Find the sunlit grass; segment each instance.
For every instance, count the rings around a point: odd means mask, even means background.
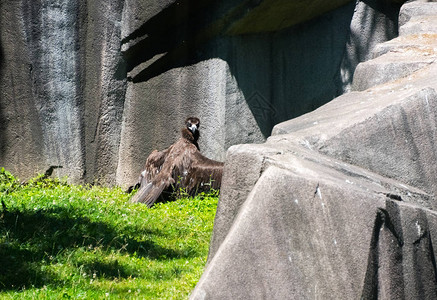
[[[34,182],[23,186],[3,169],[0,173],[0,198],[8,210],[0,209],[0,299],[103,299],[107,298],[116,299],[186,299],[200,277],[205,265],[217,202],[217,194],[201,195],[194,198],[186,198],[164,204],[159,204],[149,210],[143,204],[133,204],[128,201],[130,196],[118,188],[110,188],[68,185],[57,180]]]

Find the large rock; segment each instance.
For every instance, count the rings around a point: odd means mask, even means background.
[[[68,175],[72,181],[94,180],[99,175],[103,182],[112,183],[115,179],[115,168],[118,161],[118,149],[126,80],[120,52],[120,24],[123,1],[112,1],[110,6],[104,1],[93,1],[89,3],[85,1],[26,1],[0,1],[1,8],[0,17],[0,137],[1,141],[0,164],[21,177],[31,177],[53,165],[63,165],[60,175]]]
[[[391,4],[387,1],[370,0],[372,1],[357,1],[353,18],[350,25],[350,33],[348,41],[346,45],[346,51],[345,56],[342,61],[341,70],[341,75],[343,86],[343,91],[348,92],[353,89],[352,84],[355,70],[360,63],[368,60],[372,57],[373,49],[380,43],[395,38],[398,34],[398,22],[399,4]]]
[[[363,91],[373,86],[395,80],[409,75],[426,66],[435,61],[437,57],[437,43],[436,39],[437,27],[437,4],[426,4],[414,2],[403,5],[400,14],[401,24],[400,31],[400,37],[388,42],[377,45],[372,49],[371,54],[373,59],[358,64],[355,70],[352,89],[358,91]]]
[[[364,91],[374,86],[405,77],[421,69],[434,62],[437,57],[437,53],[433,51],[430,52],[426,51],[421,52],[415,51],[410,51],[406,50],[398,53],[390,52],[379,57],[363,63],[360,63],[357,67],[354,74],[354,79],[352,89],[355,91]]]
[[[13,1],[0,0],[0,164],[24,179],[43,171],[50,165],[64,165],[56,171],[59,176],[68,175],[71,180],[126,185],[135,181],[147,154],[152,150],[165,148],[177,139],[181,121],[188,115],[198,115],[202,120],[201,150],[209,157],[222,160],[229,146],[239,143],[263,142],[275,124],[310,111],[344,92],[351,83],[353,70],[370,52],[369,44],[396,37],[398,4],[389,4],[384,1],[359,2],[357,10],[353,1],[284,1],[137,1],[75,1],[71,0]],[[360,28],[366,34],[356,35],[355,28]]]
[[[432,1],[427,0],[429,1],[412,1],[402,6],[402,10],[400,11],[399,20],[399,26],[401,27],[403,26],[413,18],[413,19],[417,17],[422,17],[430,15],[436,15],[437,11],[436,12],[437,9],[435,5],[429,5],[421,3],[419,2],[437,2],[434,0],[430,0]]]
[[[355,168],[340,161],[315,156],[301,157],[302,151],[297,149],[299,155],[293,154],[290,146],[280,145],[288,151],[267,157],[266,168],[241,207],[220,247],[211,254],[207,268],[190,299],[371,299],[375,296],[385,299],[431,299],[436,293],[435,265],[433,261],[435,254],[432,243],[437,225],[437,216],[433,211],[425,210],[415,203],[429,196],[413,188],[389,181],[369,172]],[[254,156],[264,150],[248,147]]]
[[[341,96],[312,112],[275,126],[272,136],[264,144],[233,146],[228,150],[223,181],[206,270],[191,296],[192,299],[431,299],[437,298],[436,252],[433,246],[437,233],[437,173],[433,163],[437,158],[437,142],[435,132],[437,125],[437,63],[433,62],[414,73],[360,92],[352,92]],[[386,54],[407,48],[398,40],[385,48]],[[416,43],[416,50],[428,45]],[[416,41],[428,41],[417,37]]]
[[[411,78],[407,78],[403,81],[360,93],[354,92],[339,97],[315,111],[295,119],[276,125],[266,145],[232,147],[228,152],[225,167],[222,194],[218,209],[211,249],[211,253],[214,253],[223,240],[232,224],[233,219],[265,168],[265,162],[269,160],[269,156],[290,152],[297,153],[295,147],[289,150],[287,144],[300,145],[299,152],[310,150],[312,155],[317,156],[321,153],[340,160],[348,164],[355,164],[373,172],[394,179],[398,179],[401,183],[420,187],[426,194],[435,195],[437,188],[437,174],[433,165],[427,162],[435,160],[437,141],[431,132],[436,126],[437,96],[434,78],[437,73],[437,65],[434,64],[432,70],[425,70],[412,82]],[[437,204],[432,197],[419,203],[427,208],[436,209]],[[351,177],[366,177],[367,175],[354,176]],[[343,181],[355,181],[348,178]],[[313,159],[307,153],[308,159]]]

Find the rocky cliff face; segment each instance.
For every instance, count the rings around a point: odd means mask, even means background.
[[[208,157],[223,160],[227,149],[234,144],[264,142],[274,125],[312,110],[350,89],[353,71],[358,63],[368,58],[375,44],[397,36],[397,15],[399,4],[383,1],[320,1],[225,1],[140,1],[136,0],[102,1],[43,0],[21,1],[0,1],[0,164],[24,179],[44,170],[50,165],[64,165],[57,175],[68,175],[71,180],[126,185],[134,182],[150,150],[165,148],[177,138],[181,121],[188,115],[197,115],[202,121],[201,149]]]
[[[123,1],[111,1],[111,5],[104,1],[64,1],[1,1],[0,58],[0,135],[1,141],[0,164],[21,177],[29,177],[43,171],[50,165],[63,165],[64,169],[60,175],[67,175],[74,181],[99,179],[108,183],[115,182],[115,168],[118,161],[118,152],[126,84],[126,78],[120,50],[121,20]]]
[[[436,44],[437,4],[413,2],[403,5],[400,15],[400,37],[376,46],[369,61],[360,64],[356,69],[352,86],[355,91],[341,96],[312,112],[275,126],[271,137],[263,145],[241,145],[231,147],[227,154],[222,192],[216,217],[207,268],[192,295],[193,299],[435,299],[437,295],[437,277],[435,241],[437,232],[436,170],[433,163],[437,157],[437,147],[435,131],[437,124]]]

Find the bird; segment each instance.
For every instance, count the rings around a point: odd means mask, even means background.
[[[137,184],[127,191],[138,188],[138,192],[131,197],[131,202],[138,203],[145,203],[149,209],[166,190],[171,192],[178,191],[181,187],[188,194],[193,196],[199,192],[211,189],[220,189],[224,163],[210,159],[201,154],[198,142],[200,135],[200,120],[196,117],[188,117],[185,121],[185,126],[181,131],[181,136],[176,142],[166,149],[162,151],[155,150],[151,152],[146,161],[144,169],[139,177]]]

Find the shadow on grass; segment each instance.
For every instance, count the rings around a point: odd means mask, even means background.
[[[150,241],[138,241],[122,232],[102,222],[96,222],[84,217],[72,218],[68,216],[68,212],[60,208],[41,211],[11,211],[4,213],[0,220],[0,236],[5,240],[0,243],[0,291],[9,290],[16,290],[32,286],[40,287],[45,284],[57,282],[56,274],[52,274],[43,267],[48,265],[50,260],[57,259],[57,255],[64,251],[74,249],[78,247],[97,248],[118,251],[122,253],[130,253],[153,259],[168,259],[185,256],[181,253],[161,247]],[[108,262],[101,260],[86,262],[83,266],[86,271],[98,273],[109,278],[121,277],[125,278],[132,275],[116,262]],[[150,234],[155,235],[160,233],[151,231]]]
[[[84,262],[83,266],[83,272],[93,277],[112,279],[111,280],[118,278],[126,278],[133,275],[127,270],[116,261],[118,260],[106,262],[99,260],[95,260],[90,262]]]

